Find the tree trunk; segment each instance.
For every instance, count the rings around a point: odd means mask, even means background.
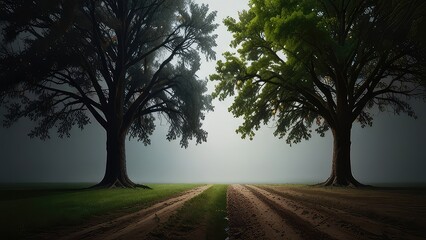
[[[107,158],[105,174],[101,182],[94,186],[94,188],[112,188],[116,187],[123,188],[133,188],[137,187],[148,188],[147,186],[133,183],[128,177],[127,172],[126,165],[125,144],[125,140],[126,134],[119,131],[115,131],[112,129],[107,131]]]
[[[322,185],[329,186],[344,186],[359,187],[364,186],[355,179],[352,174],[351,167],[350,157],[351,139],[351,124],[343,124],[338,127],[332,129],[333,137],[333,147],[332,170],[330,176]]]

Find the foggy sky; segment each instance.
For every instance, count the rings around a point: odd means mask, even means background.
[[[132,140],[126,142],[127,165],[129,176],[133,181],[145,183],[162,182],[262,182],[275,183],[298,182],[320,182],[327,178],[331,169],[332,137],[329,132],[322,138],[314,134],[312,139],[290,146],[285,143],[285,139],[278,139],[273,136],[273,126],[264,126],[257,133],[253,141],[243,140],[234,131],[243,120],[234,118],[227,110],[233,99],[227,99],[224,103],[214,99],[215,112],[208,112],[203,128],[209,132],[208,141],[200,145],[190,144],[188,149],[181,149],[178,140],[170,142],[166,141],[167,124],[165,120],[157,122],[157,128],[152,137],[152,145],[145,147],[142,143]],[[99,182],[105,172],[106,150],[106,137],[102,128],[94,121],[82,131],[74,128],[70,138],[59,139],[52,129],[51,139],[43,142],[37,139],[30,139],[27,135],[33,124],[27,120],[23,119],[9,129],[0,128],[0,182]],[[395,116],[391,113],[376,113],[373,126],[362,129],[355,123],[352,133],[352,167],[355,178],[364,183],[393,182],[426,182],[426,152],[425,148],[426,138],[426,104],[422,102],[412,102],[419,119],[415,120],[405,116]],[[218,10],[216,21],[221,24],[216,32],[219,36],[216,49],[218,60],[222,58],[220,53],[230,50],[229,45],[232,38],[221,22],[227,16],[237,17],[237,12],[246,7],[248,1],[244,0],[196,0],[209,4],[211,10]],[[197,75],[203,79],[214,72],[215,62],[204,63]],[[216,83],[210,82],[208,86],[211,93]]]

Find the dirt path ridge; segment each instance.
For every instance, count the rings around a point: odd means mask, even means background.
[[[229,187],[227,197],[230,230],[229,234],[230,240],[237,239],[318,239],[411,239],[424,239],[423,235],[418,232],[405,228],[397,222],[385,221],[380,221],[382,215],[373,217],[369,216],[364,209],[360,208],[359,203],[342,198],[326,199],[320,195],[296,192],[288,189],[270,186],[259,186],[234,184]],[[358,211],[350,211],[352,209],[358,209]]]
[[[187,191],[182,195],[165,200],[136,212],[122,216],[113,220],[95,225],[61,238],[63,240],[85,239],[98,240],[127,239],[143,239],[160,224],[166,222],[184,203],[198,195],[210,187],[212,185],[207,185],[199,187]]]

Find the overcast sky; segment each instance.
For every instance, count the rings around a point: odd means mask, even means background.
[[[127,164],[129,176],[133,181],[145,183],[164,182],[268,182],[275,183],[298,182],[320,182],[328,177],[331,167],[332,145],[332,137],[329,132],[324,138],[314,135],[312,139],[290,147],[285,141],[274,137],[272,126],[265,126],[259,130],[253,141],[241,139],[234,131],[242,121],[234,118],[227,110],[233,99],[222,102],[214,100],[215,111],[208,113],[203,128],[209,132],[208,141],[200,145],[190,144],[188,149],[181,149],[178,141],[168,142],[165,138],[167,127],[167,121],[160,122],[152,138],[152,144],[146,147],[135,140],[127,142]],[[44,142],[36,139],[30,139],[27,135],[32,125],[24,119],[9,129],[0,128],[0,182],[96,182],[101,180],[105,171],[106,151],[105,143],[106,139],[105,133],[95,122],[83,131],[74,129],[70,139],[60,139],[53,134],[51,139]],[[426,182],[426,152],[425,148],[426,138],[426,103],[415,101],[413,105],[420,119],[415,120],[404,116],[394,116],[390,113],[376,113],[373,127],[362,129],[355,124],[352,135],[352,166],[354,176],[360,181],[366,183],[389,182]],[[232,38],[221,22],[227,15],[236,18],[238,12],[247,7],[248,0],[196,0],[209,4],[211,10],[217,10],[217,21],[220,25],[217,31],[218,36],[216,52],[219,60],[222,52],[230,50],[229,45]],[[215,71],[215,62],[203,63],[198,74],[201,78],[206,78]],[[209,83],[209,90],[212,91],[215,83]]]

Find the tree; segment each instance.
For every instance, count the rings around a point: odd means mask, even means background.
[[[22,117],[27,117],[37,123],[35,128],[29,133],[29,137],[49,138],[49,129],[56,127],[60,137],[69,137],[71,128],[75,125],[82,129],[94,119],[105,129],[107,138],[106,145],[107,155],[105,175],[97,187],[137,187],[127,176],[125,156],[125,137],[135,138],[147,145],[154,130],[156,116],[166,118],[170,125],[167,140],[179,139],[182,147],[188,147],[188,141],[195,138],[197,144],[206,141],[207,133],[201,128],[205,112],[212,109],[210,96],[206,94],[206,81],[198,79],[196,74],[200,66],[200,52],[208,59],[215,59],[215,53],[212,49],[216,44],[213,32],[217,26],[214,22],[216,12],[210,12],[207,5],[198,5],[188,0],[121,0],[83,1],[65,0],[57,1],[45,0],[29,1],[21,0],[17,1],[1,0],[0,16],[3,28],[2,33],[3,40],[0,57],[1,101],[8,110],[3,124],[8,127]]]
[[[261,125],[273,121],[276,127],[274,134],[280,138],[287,136],[287,143],[297,143],[304,139],[310,139],[313,127],[322,137],[330,128],[333,136],[333,154],[331,176],[322,184],[327,185],[354,186],[362,186],[352,175],[350,159],[351,131],[352,125],[356,120],[363,127],[372,125],[372,110],[393,111],[397,114],[404,113],[416,117],[406,99],[417,96],[422,93],[420,84],[425,78],[425,48],[420,29],[424,23],[425,1],[321,0],[282,1],[272,0],[250,0],[250,9],[239,14],[239,21],[231,18],[224,19],[224,23],[233,34],[232,47],[238,49],[237,53],[225,52],[225,61],[217,61],[216,74],[211,75],[210,79],[220,81],[216,86],[214,96],[222,100],[227,97],[237,95],[229,109],[235,117],[244,117],[244,122],[237,130],[242,136],[252,138]]]

